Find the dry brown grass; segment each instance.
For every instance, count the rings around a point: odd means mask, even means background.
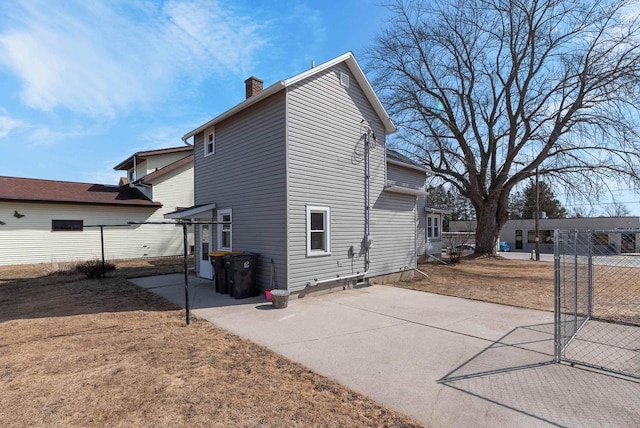
[[[552,262],[538,262],[485,257],[473,259],[463,259],[460,263],[448,265],[432,264],[421,265],[419,269],[429,275],[428,279],[418,274],[414,281],[396,284],[401,287],[458,297],[542,310],[553,311],[554,307],[554,270]]]
[[[118,262],[119,268],[104,281],[83,279],[80,275],[69,273],[50,273],[51,267],[46,265],[0,267],[0,426],[344,426],[418,426],[415,422],[259,346],[195,318],[190,326],[185,326],[183,311],[166,301],[129,283],[126,277],[179,271],[182,267],[180,260]]]
[[[470,299],[548,311],[554,311],[554,262],[505,259],[497,257],[464,258],[460,263],[448,265],[427,264],[420,266],[420,270],[428,274],[428,279],[418,274],[412,282],[397,283],[399,287]],[[594,292],[593,309],[593,317],[610,321],[640,324],[640,268],[619,266],[593,265]],[[580,291],[586,295],[586,287]]]

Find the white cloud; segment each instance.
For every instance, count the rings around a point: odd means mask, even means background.
[[[0,109],[0,139],[8,136],[10,132],[14,130],[23,126],[22,122],[13,118],[6,114],[4,110]]]
[[[28,140],[32,142],[34,146],[46,146],[55,144],[67,140],[84,137],[89,137],[99,135],[102,133],[101,127],[99,125],[89,126],[78,125],[65,128],[53,128],[46,125],[39,125],[35,126],[29,126]]]
[[[23,83],[21,101],[32,108],[47,111],[62,107],[78,113],[94,116],[114,116],[133,107],[149,108],[162,96],[167,94],[180,78],[201,79],[217,73],[242,73],[251,62],[256,50],[266,42],[260,35],[261,25],[231,8],[213,0],[167,1],[161,4],[148,1],[94,1],[70,0],[64,1],[24,0],[7,6],[5,17],[0,23],[0,59]]]

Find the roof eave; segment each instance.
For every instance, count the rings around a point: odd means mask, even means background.
[[[175,211],[164,214],[163,217],[166,219],[173,219],[196,218],[210,218],[208,217],[199,217],[199,215],[215,209],[216,205],[215,203],[211,203],[213,204],[198,205],[184,209],[180,209]]]
[[[429,174],[431,171],[425,168],[418,166],[419,165],[414,165],[399,161],[387,158],[387,163],[411,169]]]
[[[182,137],[182,140],[186,142],[187,139],[215,125],[225,119],[245,109],[263,99],[285,88],[284,81],[279,81],[257,94],[249,98],[202,125],[189,132]]]
[[[384,126],[385,134],[388,135],[398,131],[390,117],[387,113],[364,73],[358,64],[352,52],[348,52],[340,56],[296,75],[283,81],[278,81],[261,92],[245,100],[218,116],[214,118],[184,135],[181,139],[184,141],[203,131],[215,125],[225,119],[243,110],[269,96],[304,79],[344,61],[351,71]]]

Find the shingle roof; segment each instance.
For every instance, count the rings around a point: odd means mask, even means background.
[[[120,187],[116,186],[86,183],[71,182],[0,176],[0,201],[9,201],[50,202],[107,205],[120,205],[150,207],[162,207],[161,203],[151,201],[144,196],[139,190],[125,186]]]
[[[168,173],[173,171],[179,168],[184,165],[193,164],[194,159],[194,155],[192,154],[175,162],[174,162],[146,175],[139,180],[143,184],[151,184],[152,181],[161,177]]]
[[[404,164],[415,169],[419,169],[424,171],[428,171],[424,166],[419,164],[411,159],[394,150],[387,148],[386,151],[388,161],[394,161],[398,163]]]
[[[130,156],[126,159],[114,167],[115,170],[125,170],[129,169],[133,167],[133,161],[134,157],[140,162],[147,158],[147,157],[171,153],[193,151],[193,146],[186,145],[182,146],[168,148],[137,152]]]

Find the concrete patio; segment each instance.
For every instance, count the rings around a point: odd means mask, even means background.
[[[379,286],[290,300],[288,308],[276,310],[262,297],[238,300],[214,292],[211,282],[189,276],[192,313],[234,333],[264,346],[346,386],[364,394],[431,427],[514,426],[522,427],[553,426],[597,427],[605,426],[640,427],[640,382],[560,364],[553,364],[553,314],[384,286]],[[184,307],[185,295],[182,275],[166,275],[154,277],[138,278],[131,281]]]

